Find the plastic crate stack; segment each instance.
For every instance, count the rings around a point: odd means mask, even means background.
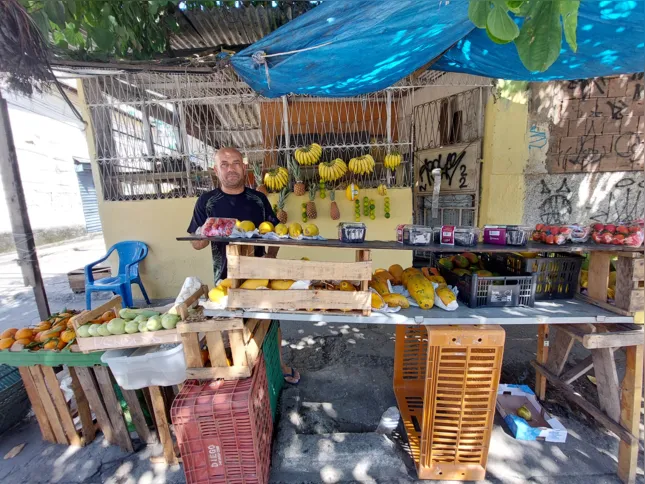
[[[261,357],[253,370],[252,377],[238,380],[220,380],[201,383],[196,380],[188,380],[172,404],[171,415],[183,463],[187,484],[228,484],[232,483],[249,484],[263,484],[269,482],[270,452],[273,426],[265,360]]]
[[[500,326],[396,326],[394,389],[408,438],[410,451],[420,479],[447,480],[484,480],[492,429],[506,333]]]

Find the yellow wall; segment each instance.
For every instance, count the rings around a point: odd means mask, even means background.
[[[176,297],[185,278],[189,276],[197,276],[206,284],[212,286],[213,278],[210,248],[199,251],[194,250],[189,243],[176,241],[176,237],[184,235],[191,218],[196,198],[180,199],[116,202],[98,202],[106,246],[125,240],[141,240],[149,246],[149,254],[141,266],[142,279],[151,298]],[[366,195],[375,199],[377,219],[373,221],[362,217],[368,228],[368,240],[394,240],[396,225],[403,223],[412,223],[412,201],[410,189],[393,189],[389,191],[392,218],[388,220],[383,217],[383,197],[378,196],[375,190],[361,191],[360,197]],[[279,252],[279,258],[300,258],[306,255],[312,260],[345,261],[354,260],[354,250],[317,249],[314,254],[308,249],[284,248]],[[411,266],[412,251],[373,251],[374,268],[383,267],[398,263],[405,267]],[[321,235],[330,239],[337,237],[336,223],[329,218],[330,201],[328,197],[324,200],[315,199],[319,216],[314,222],[320,227]],[[301,205],[308,197],[296,197],[291,195],[286,206],[290,221],[300,221]],[[337,200],[341,214],[341,220],[353,220],[354,212],[352,202],[347,201],[343,193],[337,191]],[[134,286],[135,298],[139,297],[138,287]]]
[[[481,190],[479,220],[479,227],[488,224],[518,224],[522,221],[525,193],[524,172],[528,158],[528,106],[527,97],[524,90],[505,97],[501,97],[495,100],[491,97],[486,106],[485,114],[483,159],[481,178]]]

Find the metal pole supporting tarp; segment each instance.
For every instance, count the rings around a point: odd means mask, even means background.
[[[18,260],[26,283],[33,288],[35,298],[40,318],[45,321],[50,315],[49,307],[37,256],[34,237],[29,218],[18,163],[9,117],[7,103],[0,93],[0,174],[6,198]]]

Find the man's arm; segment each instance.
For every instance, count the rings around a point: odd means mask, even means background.
[[[192,219],[187,230],[189,234],[193,235],[197,232],[198,228],[202,226],[206,222],[207,216],[205,208],[205,204],[202,196],[200,196],[196,202]],[[201,250],[207,247],[211,243],[207,240],[195,240],[191,242],[192,247],[197,250]]]

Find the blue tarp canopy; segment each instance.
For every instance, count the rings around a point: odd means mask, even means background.
[[[530,73],[521,63],[514,44],[499,45],[492,42],[483,30],[476,28],[468,18],[468,0],[328,0],[235,55],[232,60],[235,70],[256,91],[269,98],[291,93],[333,97],[353,96],[386,88],[437,58],[431,69],[467,73],[502,79],[541,81],[557,79],[579,79],[642,71],[645,67],[645,0],[581,0],[578,20],[578,51],[574,54],[563,39],[561,55],[547,71],[542,73]]]

